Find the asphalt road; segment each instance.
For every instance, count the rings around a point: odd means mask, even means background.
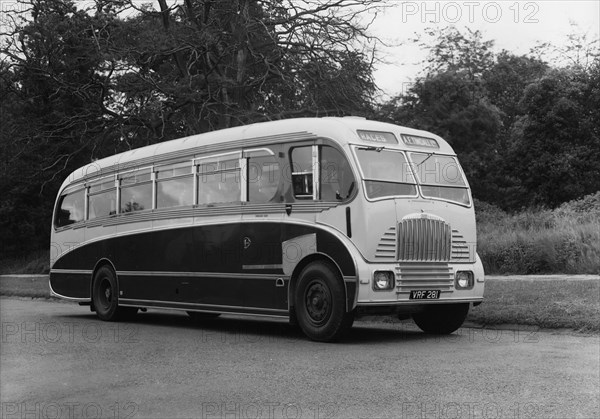
[[[380,418],[532,418],[600,417],[600,337],[565,333],[524,330],[488,330],[463,328],[453,335],[444,337],[426,336],[409,325],[358,322],[344,343],[328,344],[311,342],[284,322],[254,318],[222,317],[204,325],[192,324],[186,315],[172,311],[156,310],[140,314],[135,321],[127,323],[107,323],[97,320],[88,308],[69,303],[19,298],[0,298],[1,338],[0,389],[1,418],[71,418],[75,417],[140,418],[152,417],[295,418]]]

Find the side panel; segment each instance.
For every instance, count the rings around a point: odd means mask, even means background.
[[[356,271],[352,257],[342,242],[329,232],[313,226],[274,222],[249,222],[176,228],[141,233],[107,239],[86,245],[69,252],[55,263],[51,277],[52,288],[61,295],[73,298],[89,298],[90,280],[92,271],[98,260],[107,259],[116,267],[120,286],[120,298],[122,303],[153,306],[174,306],[166,303],[178,303],[183,308],[212,309],[217,310],[225,306],[255,313],[258,308],[284,313],[288,310],[287,296],[290,277],[283,272],[281,242],[309,234],[316,235],[317,252],[329,255],[339,266],[344,277],[356,277]],[[350,297],[354,295],[354,287],[348,289]]]

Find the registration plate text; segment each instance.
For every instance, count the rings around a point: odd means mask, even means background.
[[[425,300],[434,299],[439,299],[440,295],[440,290],[412,290],[414,291],[410,291],[410,294],[409,299],[421,300],[421,299]]]

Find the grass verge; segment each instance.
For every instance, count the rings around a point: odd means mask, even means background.
[[[38,298],[50,298],[50,291],[47,276],[24,277],[10,276],[9,275],[0,277],[0,295],[7,296],[16,296]]]
[[[486,280],[484,301],[480,306],[472,308],[468,316],[467,320],[487,326],[503,324],[513,324],[537,326],[541,328],[568,328],[583,332],[600,332],[600,280],[578,280],[565,278],[557,280]]]
[[[534,326],[547,329],[566,328],[588,333],[600,333],[600,280],[579,280],[566,278],[548,280],[540,279],[511,280],[507,279],[486,281],[485,299],[482,304],[471,309],[467,321],[487,326],[492,326],[505,324]],[[0,277],[0,295],[49,298],[48,277],[5,277]]]
[[[600,191],[577,201],[571,201],[554,210],[546,209],[529,209],[513,214],[506,213],[499,208],[484,202],[476,202],[475,206],[477,218],[477,249],[487,274],[547,274],[552,273],[575,274],[600,274]]]
[[[0,275],[17,274],[47,274],[49,271],[49,263],[50,255],[49,250],[39,250],[23,256],[19,257],[0,259]]]

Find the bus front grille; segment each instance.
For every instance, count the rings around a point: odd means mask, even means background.
[[[474,252],[473,248],[469,245],[463,236],[458,230],[452,230],[452,252],[451,256],[453,262],[462,262],[471,263],[475,262]]]
[[[396,290],[397,294],[407,293],[413,290],[439,290],[442,292],[453,292],[453,272],[447,263],[401,263],[396,269]]]
[[[398,229],[397,233],[398,241],[398,260],[403,261],[418,261],[445,262],[450,261],[452,248],[452,233],[450,225],[442,220],[426,218],[410,218],[404,220],[398,224]]]

